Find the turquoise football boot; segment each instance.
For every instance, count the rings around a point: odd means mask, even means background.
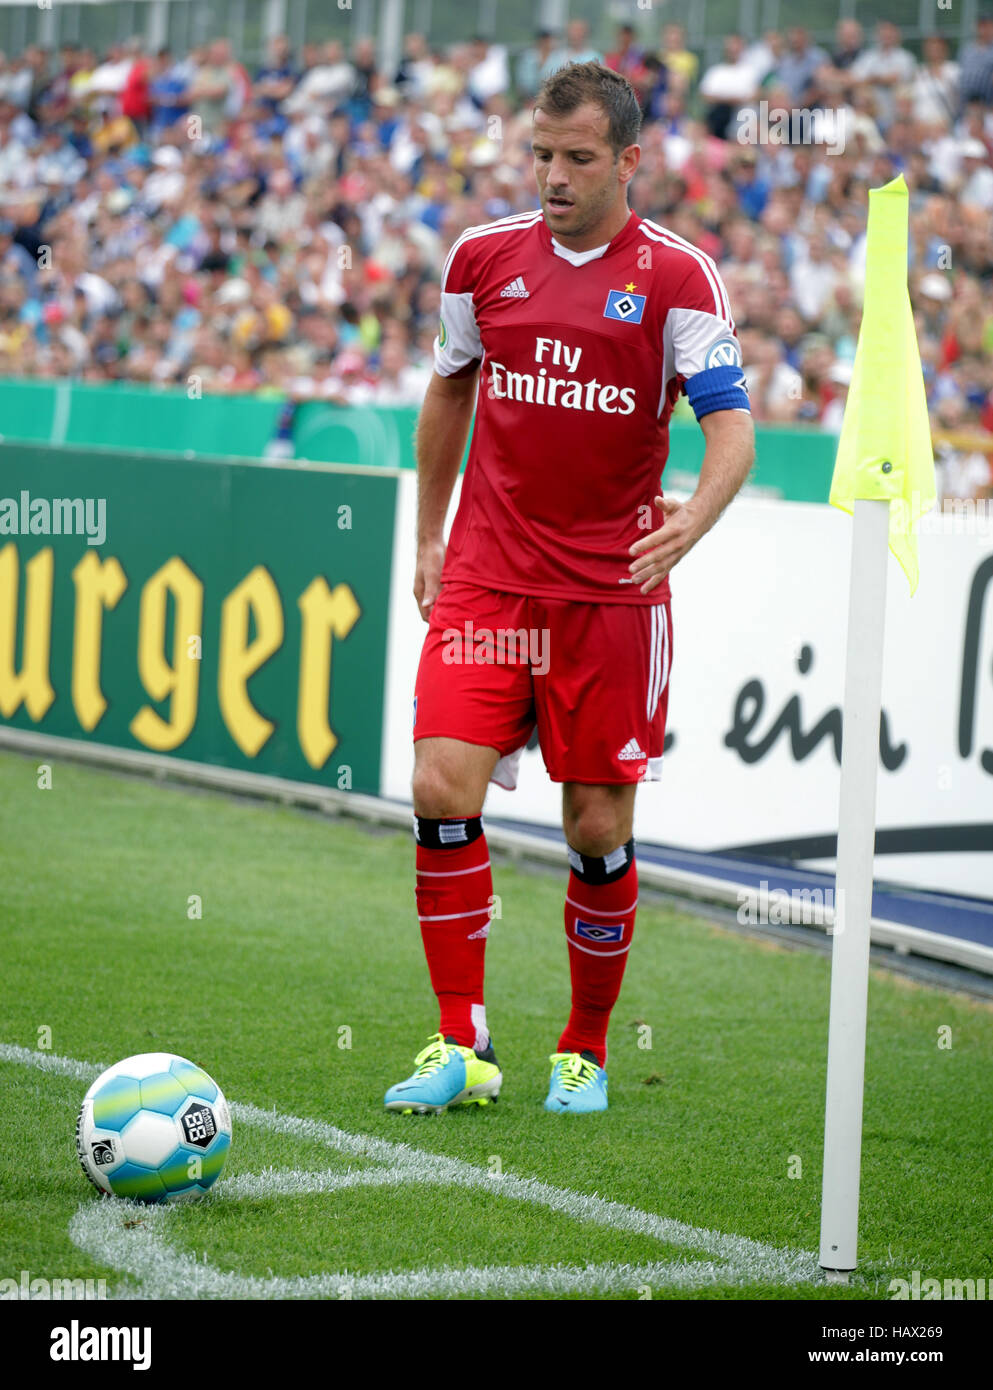
[[[544,1104],[545,1110],[560,1113],[586,1113],[605,1111],[608,1107],[606,1070],[599,1065],[591,1052],[577,1053],[554,1053],[550,1058],[552,1069],[548,1095]]]
[[[430,1039],[428,1045],[415,1059],[415,1071],[406,1080],[391,1087],[386,1094],[384,1104],[388,1110],[406,1114],[442,1113],[452,1106],[467,1104],[486,1105],[497,1100],[503,1079],[491,1045],[483,1055],[446,1040],[439,1032]]]

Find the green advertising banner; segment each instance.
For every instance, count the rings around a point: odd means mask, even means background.
[[[0,450],[0,720],[14,727],[378,795],[389,588],[397,487],[393,473],[177,458],[2,443]]]
[[[0,378],[0,439],[90,449],[98,448],[261,459],[273,443],[294,459],[370,468],[413,469],[417,408],[337,405],[317,401],[301,404],[284,416],[285,399],[279,394],[190,396],[179,388],[149,388],[138,385]],[[756,431],[757,461],[745,489],[753,495],[803,502],[827,502],[838,438],[813,427],[800,428],[759,426]],[[675,491],[693,491],[699,474],[705,440],[685,401],[670,427],[670,452],[664,486]]]

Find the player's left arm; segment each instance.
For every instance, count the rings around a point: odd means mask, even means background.
[[[659,585],[672,568],[713,525],[742,486],[755,460],[754,431],[740,348],[726,290],[714,262],[697,252],[684,259],[685,277],[673,293],[663,329],[664,355],[669,381],[673,376],[685,391],[705,438],[705,452],[696,492],[684,503],[658,496],[653,500],[659,512],[659,528],[630,546],[632,579],[646,595]]]
[[[751,415],[745,410],[734,408],[710,412],[699,420],[706,443],[697,490],[685,503],[658,495],[654,500],[665,522],[661,528],[642,538],[630,548],[632,578],[646,594],[658,586],[672,568],[714,524],[744,483],[753,465],[755,456],[754,429]]]

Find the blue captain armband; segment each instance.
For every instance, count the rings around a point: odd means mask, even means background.
[[[750,410],[750,403],[743,371],[740,366],[723,365],[705,369],[697,373],[685,382],[686,393],[697,419],[719,410],[736,409]]]

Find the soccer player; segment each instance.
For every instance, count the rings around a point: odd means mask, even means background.
[[[607,1109],[607,1027],[619,991],[636,918],[637,876],[632,829],[636,787],[660,776],[672,654],[668,572],[712,526],[741,486],[754,460],[753,429],[729,297],[713,262],[691,244],[628,208],[627,191],[640,159],[638,101],[627,79],[596,62],[570,64],[546,79],[535,100],[533,150],[541,209],[468,229],[455,243],[444,267],[435,367],[418,423],[418,546],[414,593],[427,628],[414,694],[416,901],[431,981],[440,1006],[440,1028],[416,1059],[414,1073],[386,1092],[387,1109],[421,1114],[497,1098],[502,1083],[484,1008],[484,956],[491,915],[492,879],[481,813],[489,780],[513,789],[520,757],[535,726],[549,776],[563,785],[563,824],[570,868],[564,915],[571,975],[571,1011],[556,1048],[545,1109],[562,1114]],[[706,440],[698,488],[684,505],[658,495],[673,404],[685,389]],[[446,552],[443,527],[475,405],[476,420],[460,501]]]

